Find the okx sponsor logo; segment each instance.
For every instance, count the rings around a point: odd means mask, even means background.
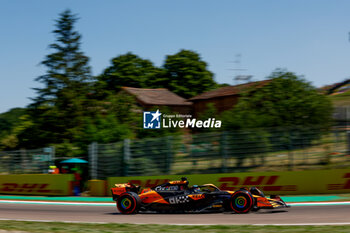
[[[156,112],[152,111],[147,111],[143,112],[143,128],[146,129],[160,129],[161,127],[161,114],[158,109]]]

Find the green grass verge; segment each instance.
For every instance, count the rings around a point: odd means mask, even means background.
[[[227,232],[256,233],[260,233],[264,232],[271,233],[280,232],[330,232],[334,233],[339,232],[350,232],[350,225],[342,226],[261,226],[239,225],[231,225],[195,226],[162,225],[147,224],[93,224],[48,222],[36,222],[14,221],[0,221],[0,229],[8,231],[35,232],[85,232],[97,232],[101,233],[106,232],[174,232],[192,232],[194,233],[199,232],[203,233],[210,232],[210,233],[217,232],[223,233]]]

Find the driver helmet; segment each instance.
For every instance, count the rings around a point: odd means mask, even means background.
[[[193,185],[192,187],[194,192],[196,193],[200,191],[200,189],[198,185]]]

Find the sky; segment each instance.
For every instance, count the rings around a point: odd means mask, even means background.
[[[317,87],[345,80],[350,77],[350,44],[349,40],[350,24],[350,1],[335,0],[265,0],[216,0],[178,0],[174,1],[166,0],[101,0],[50,0],[0,0],[0,113],[16,107],[24,107],[31,103],[30,98],[37,96],[33,88],[42,86],[34,79],[45,73],[45,67],[38,64],[53,50],[48,49],[48,45],[54,42],[54,21],[63,10],[70,9],[80,17],[75,29],[82,35],[82,50],[90,59],[93,75],[97,75],[110,65],[110,59],[130,51],[145,59],[149,59],[157,66],[161,66],[167,55],[173,55],[182,49],[195,50],[208,65],[208,69],[213,72],[218,83],[238,84],[232,79],[236,75],[252,75],[252,81],[265,80],[276,68],[282,68],[300,75]],[[246,69],[239,71],[233,69]]]

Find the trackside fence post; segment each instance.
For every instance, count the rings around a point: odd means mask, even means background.
[[[350,155],[350,131],[348,130],[346,131],[346,135],[347,149],[347,154]]]
[[[130,147],[130,139],[124,139],[123,144],[123,176],[128,176],[129,170],[130,156],[131,158]]]
[[[292,137],[291,131],[289,131],[288,140],[289,138],[288,143],[288,170],[291,171],[293,170],[294,159],[293,158],[293,152]]]
[[[89,161],[90,171],[91,179],[98,179],[97,171],[98,169],[97,157],[98,155],[98,143],[96,142],[94,142],[89,145]]]
[[[165,170],[167,174],[170,174],[171,170],[170,172],[172,160],[173,148],[173,140],[172,136],[167,136],[166,139],[166,168]]]
[[[50,155],[52,164],[55,160],[55,147],[53,146],[51,146]]]
[[[221,133],[220,138],[220,151],[222,158],[222,165],[221,170],[223,173],[227,172],[227,137],[227,132],[225,131]]]

